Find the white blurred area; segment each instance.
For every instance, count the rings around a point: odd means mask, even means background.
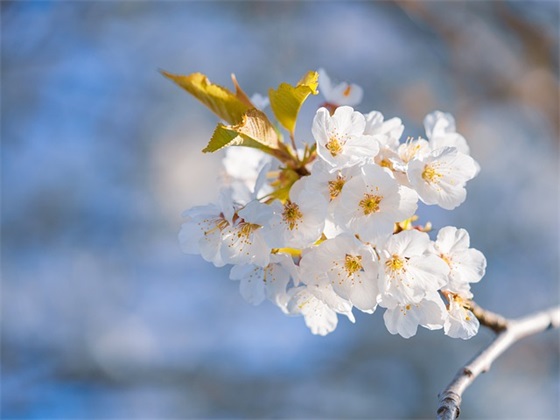
[[[284,81],[295,83],[306,71],[324,67],[334,80],[348,80],[365,88],[360,111],[380,110],[388,118],[399,115],[406,127],[404,137],[423,135],[422,119],[435,108],[452,113],[483,170],[468,186],[467,202],[453,212],[422,206],[421,221],[431,221],[436,229],[451,224],[469,230],[472,246],[483,251],[488,260],[487,276],[473,288],[477,303],[508,316],[519,316],[559,303],[559,241],[558,4],[551,2],[2,2],[2,158],[1,412],[7,418],[433,418],[438,394],[459,368],[491,339],[485,330],[467,343],[425,330],[408,340],[388,334],[380,314],[358,315],[355,326],[342,318],[336,331],[327,337],[312,337],[300,318],[287,318],[271,305],[252,306],[244,302],[225,268],[217,269],[196,256],[182,255],[177,242],[182,210],[216,200],[223,153],[202,154],[218,120],[196,100],[158,74],[158,68],[177,73],[203,72],[214,82],[231,87],[230,72],[248,93],[262,93]],[[559,383],[558,332],[549,332],[517,344],[465,393],[462,408],[465,418],[558,418]],[[303,106],[297,139],[311,142],[310,123],[321,98],[313,97]]]

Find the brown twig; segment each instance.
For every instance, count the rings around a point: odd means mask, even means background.
[[[455,377],[451,382],[439,395],[439,407],[437,411],[438,420],[453,420],[459,417],[462,394],[465,390],[480,374],[488,371],[495,360],[508,348],[514,343],[525,337],[542,332],[548,329],[560,327],[560,306],[517,319],[508,320],[501,316],[485,310],[472,302],[471,310],[483,325],[494,330],[497,334],[493,341],[458,371]]]

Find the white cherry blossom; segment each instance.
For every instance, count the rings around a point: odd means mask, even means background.
[[[478,174],[479,166],[471,157],[458,151],[456,147],[445,147],[433,151],[429,155],[412,160],[408,165],[407,175],[411,185],[416,191],[423,202],[430,205],[436,204],[445,209],[451,210],[463,203],[466,198],[465,184]]]
[[[453,338],[469,339],[478,333],[479,326],[479,321],[469,309],[467,309],[464,298],[459,295],[454,294],[449,297],[448,314],[444,327],[445,334]]]
[[[363,94],[363,90],[359,85],[343,82],[339,84],[333,85],[330,78],[324,69],[318,69],[319,77],[319,87],[320,91],[329,105],[337,107],[345,105],[354,106],[359,104],[362,100]]]
[[[365,124],[365,119],[363,115],[352,108],[348,106],[342,106],[337,108],[332,117],[326,108],[320,108],[317,112],[313,121],[312,132],[317,145],[317,155],[330,165],[332,171],[356,165],[374,158],[379,151],[379,145],[373,136],[368,135],[364,135]]]
[[[267,221],[266,217],[268,206],[255,200],[247,204],[243,209],[239,210],[233,222],[222,230],[222,241],[221,252],[223,260],[232,264],[254,264],[258,266],[264,267],[269,264],[271,247],[268,246],[263,235],[263,226]]]
[[[362,115],[351,107],[361,102],[362,90],[358,85],[343,83],[334,86],[325,71],[320,69],[319,86],[327,102],[316,112],[311,131],[315,144],[294,151],[287,145],[272,156],[254,148],[229,146],[226,150],[222,180],[228,187],[221,190],[218,204],[195,207],[184,212],[184,222],[179,233],[179,242],[184,253],[198,254],[218,267],[231,263],[230,279],[238,281],[240,293],[247,302],[256,305],[268,299],[287,315],[302,316],[313,334],[325,335],[336,329],[339,314],[354,322],[353,308],[372,314],[379,305],[386,310],[383,316],[388,332],[407,338],[415,335],[419,326],[429,329],[443,329],[446,335],[467,340],[478,332],[479,322],[470,310],[471,284],[480,281],[486,270],[486,259],[480,251],[471,248],[468,231],[450,226],[440,229],[434,242],[419,226],[414,226],[418,200],[452,210],[466,200],[466,183],[477,175],[480,167],[469,154],[467,142],[457,131],[451,114],[435,111],[424,118],[426,139],[419,137],[400,142],[404,127],[400,118],[385,119],[378,110]],[[255,94],[250,100],[260,110],[269,105],[269,99]]]
[[[288,298],[286,289],[291,277],[290,269],[288,267],[289,263],[293,264],[290,257],[284,254],[276,254],[272,256],[268,265],[264,267],[252,264],[238,265],[233,266],[230,273],[230,279],[240,281],[240,292],[243,298],[249,303],[255,305],[259,305],[265,298],[270,300],[285,311]]]
[[[371,313],[376,309],[379,296],[377,280],[378,268],[375,255],[370,247],[365,245],[351,235],[341,235],[333,239],[326,240],[303,256],[300,264],[302,280],[309,285],[314,284],[320,291],[325,285],[330,285],[337,295],[348,301],[362,311]]]
[[[406,142],[399,145],[397,152],[399,159],[399,169],[406,171],[407,164],[412,160],[422,158],[427,155],[431,152],[431,148],[429,142],[424,139],[419,137],[418,139],[408,138]]]
[[[366,122],[364,130],[364,134],[369,135],[373,135],[380,144],[382,146],[391,148],[395,150],[399,147],[399,140],[404,130],[404,126],[400,118],[395,117],[385,121],[383,114],[378,111],[372,111],[364,116]]]
[[[223,231],[232,224],[236,209],[232,196],[233,192],[231,188],[225,188],[220,191],[219,205],[198,206],[188,210],[183,213],[184,221],[178,236],[180,245],[183,252],[189,254],[200,254],[206,261],[211,262],[218,267],[224,266],[227,262],[223,260],[221,250],[223,243]]]
[[[449,280],[444,289],[470,297],[470,287],[469,283],[477,283],[484,276],[486,267],[486,259],[482,253],[474,248],[470,248],[470,240],[468,232],[464,229],[459,229],[450,225],[439,230],[436,241],[433,244],[433,252],[445,261],[450,268]]]
[[[292,315],[303,315],[306,324],[313,334],[323,336],[335,330],[338,323],[337,313],[322,301],[316,298],[313,294],[309,292],[305,286],[301,286],[290,290],[292,296],[288,303],[288,313]]]
[[[379,238],[391,234],[394,229],[394,224],[411,217],[415,213],[417,206],[417,195],[413,190],[400,185],[382,168],[377,165],[369,164],[361,168],[362,176],[353,178],[346,183],[340,195],[340,203],[337,209],[336,221],[347,228],[353,233],[357,234],[364,242],[378,242]]]
[[[320,238],[322,232],[325,224],[325,219],[327,208],[327,202],[320,192],[316,191],[310,191],[305,189],[306,178],[302,178],[295,183],[290,190],[289,199],[284,204],[277,200],[272,203],[269,207],[270,213],[270,219],[268,224],[263,232],[268,245],[273,248],[282,248],[286,247],[297,248],[304,248],[310,245]]]
[[[467,142],[463,136],[456,132],[455,121],[452,115],[448,113],[444,113],[440,111],[435,111],[426,116],[424,120],[424,127],[432,149],[433,150],[443,147],[456,147],[460,152],[469,155],[469,148]]]
[[[326,220],[324,232],[328,239],[344,232],[336,223],[335,217],[338,212],[338,208],[341,202],[340,195],[346,183],[351,179],[361,175],[361,169],[357,166],[338,170],[331,172],[328,164],[322,160],[316,161],[311,169],[311,175],[307,177],[306,188],[310,191],[316,191],[321,193],[328,203]]]
[[[388,239],[381,251],[379,277],[379,288],[382,295],[381,306],[389,308],[393,308],[399,305],[405,305],[418,303],[447,283],[449,268],[443,260],[434,254],[429,253],[430,241],[428,234],[414,230],[407,230],[393,235]]]
[[[405,338],[409,338],[415,335],[419,325],[431,330],[439,329],[443,328],[447,316],[447,312],[444,303],[437,292],[428,294],[424,299],[417,303],[400,304],[386,310],[383,316],[388,331],[392,334],[398,334]]]
[[[221,256],[222,232],[230,223],[225,219],[218,206],[212,204],[207,206],[198,206],[190,209],[184,212],[183,216],[185,220],[181,227],[178,237],[181,248],[184,253],[189,254],[201,255],[206,261],[211,262],[217,267],[226,265]]]

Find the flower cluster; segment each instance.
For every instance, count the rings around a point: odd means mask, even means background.
[[[369,314],[383,307],[385,324],[390,333],[408,338],[415,334],[419,325],[429,329],[443,329],[447,336],[468,339],[478,332],[479,323],[469,309],[470,283],[478,282],[484,275],[487,261],[481,252],[470,247],[468,231],[449,226],[441,228],[434,239],[429,238],[430,225],[415,225],[418,202],[450,210],[458,206],[466,199],[466,183],[477,175],[480,167],[471,156],[465,138],[457,133],[453,116],[436,110],[424,119],[426,136],[399,141],[405,127],[399,118],[387,119],[378,111],[363,114],[351,108],[360,102],[363,90],[357,85],[331,83],[325,71],[319,71],[319,87],[327,102],[316,111],[311,130],[315,143],[301,148],[285,145],[281,148],[291,158],[277,159],[263,148],[233,147],[226,148],[224,184],[218,203],[186,210],[179,238],[182,250],[190,254],[199,254],[217,267],[232,264],[230,278],[238,282],[244,300],[256,305],[268,299],[288,315],[302,315],[313,334],[325,335],[336,329],[339,313],[354,322],[353,308]],[[260,97],[252,100],[263,108],[268,104]]]

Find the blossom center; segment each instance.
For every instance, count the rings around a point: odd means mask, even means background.
[[[237,231],[237,235],[239,238],[243,237],[248,238],[251,234],[253,232],[261,227],[261,225],[244,222],[242,222],[239,226]]]
[[[422,143],[418,140],[414,140],[412,137],[408,137],[405,143],[400,146],[398,152],[399,156],[403,161],[403,162],[407,163],[413,159],[423,147]]]
[[[344,177],[342,177],[339,173],[336,180],[328,181],[328,186],[329,190],[330,198],[331,201],[335,199],[340,193],[346,181]]]
[[[351,85],[347,86],[345,90],[343,91],[343,95],[344,97],[348,97],[350,95],[351,91],[351,86],[349,86]]]
[[[335,157],[341,153],[342,151],[342,144],[336,136],[331,136],[325,147],[330,152],[333,157]]]
[[[204,235],[206,236],[213,233],[214,232],[219,229],[221,231],[222,231],[229,226],[229,225],[228,221],[223,218],[221,214],[220,217],[212,221],[212,223],[214,227],[208,230],[204,231]],[[210,222],[207,220],[205,220],[205,222]]]
[[[298,222],[302,219],[303,215],[300,210],[298,205],[293,202],[289,201],[284,205],[284,209],[282,214],[283,220],[287,223],[290,230],[292,230],[298,226]]]
[[[386,267],[391,271],[394,272],[402,271],[404,268],[404,260],[397,255],[393,255],[392,257],[385,262]]]
[[[361,270],[363,266],[361,265],[362,256],[354,256],[346,253],[344,265],[345,269],[349,276],[354,274],[356,272]]]
[[[389,160],[385,158],[386,159],[382,159],[379,163],[380,166],[383,167],[387,168],[391,170],[394,170],[393,163]]]
[[[422,177],[426,182],[431,183],[437,183],[439,179],[443,176],[440,172],[437,172],[436,168],[432,165],[426,164],[422,173]]]
[[[372,213],[379,212],[380,208],[380,204],[383,198],[384,197],[376,195],[365,193],[363,199],[359,202],[359,206],[362,208],[365,215],[369,215]]]
[[[440,253],[440,258],[444,261],[451,267],[452,265],[452,260],[450,256],[442,253],[441,255]]]

